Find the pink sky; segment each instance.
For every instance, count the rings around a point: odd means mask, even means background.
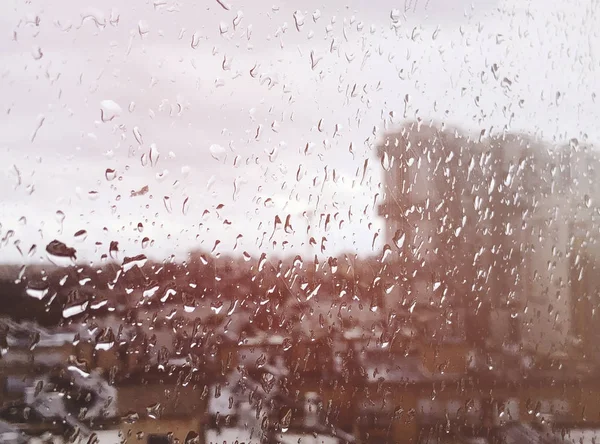
[[[1,237],[15,231],[1,250],[3,259],[19,262],[45,259],[45,245],[56,238],[77,249],[81,258],[96,262],[114,240],[119,242],[124,257],[141,253],[162,258],[198,247],[210,250],[219,239],[218,251],[230,253],[237,240],[239,252],[275,254],[320,254],[320,239],[327,236],[326,257],[344,250],[366,255],[383,248],[382,222],[375,216],[374,205],[381,198],[379,161],[373,156],[378,134],[402,120],[408,93],[407,116],[443,119],[475,131],[509,125],[514,129],[543,134],[545,139],[599,138],[597,98],[600,30],[597,3],[571,9],[568,2],[475,1],[472,10],[470,2],[433,0],[413,3],[403,17],[400,2],[298,2],[230,1],[229,11],[215,0],[203,2],[156,1],[121,3],[94,0],[14,1],[0,5],[0,103],[1,201],[0,205]],[[305,211],[335,216],[335,224],[315,228],[316,248],[307,246]],[[122,111],[107,123],[101,121],[102,101],[115,102]],[[278,230],[269,243],[276,214],[284,222],[288,213],[295,233]],[[14,244],[15,239],[24,253],[38,245],[31,258],[22,258]],[[131,197],[131,190],[150,189],[144,196]],[[107,181],[107,168],[116,171],[116,179]],[[146,236],[155,243],[142,249],[141,242]],[[505,77],[513,83],[509,91],[501,83]],[[88,237],[73,237],[78,230],[87,230]],[[499,66],[497,80],[490,69],[494,63]],[[154,145],[152,162],[146,159]]]

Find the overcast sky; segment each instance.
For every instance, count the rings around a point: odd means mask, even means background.
[[[325,257],[344,251],[367,255],[380,250],[385,242],[373,205],[381,195],[381,173],[374,146],[385,127],[409,118],[440,119],[472,130],[509,128],[537,134],[548,140],[599,139],[598,64],[600,60],[598,2],[537,1],[351,1],[182,1],[160,0],[121,2],[100,0],[6,0],[0,3],[0,150],[2,157],[0,216],[3,260],[20,262],[44,260],[46,244],[55,238],[77,249],[79,258],[97,262],[112,241],[119,241],[120,258],[143,253],[160,259],[198,247],[223,253],[248,251],[251,255],[320,254],[322,236],[327,238]],[[331,214],[331,225],[313,230],[317,245],[308,247],[304,211],[314,212],[313,224],[318,225],[320,213]],[[284,223],[289,213],[293,230],[273,229],[276,214]],[[88,236],[73,237],[78,230],[87,230]],[[145,195],[131,196],[147,186]],[[142,247],[145,236],[154,242]],[[35,243],[37,251],[26,257]]]

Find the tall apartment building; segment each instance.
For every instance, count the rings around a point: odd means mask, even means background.
[[[383,168],[384,200],[379,209],[380,216],[384,217],[387,243],[396,248],[398,272],[407,276],[416,301],[466,308],[469,335],[473,341],[492,340],[499,344],[517,343],[528,349],[542,353],[565,349],[572,324],[573,302],[572,291],[572,226],[577,219],[573,203],[582,192],[582,184],[572,182],[580,175],[581,157],[571,146],[556,147],[522,134],[507,134],[486,138],[472,137],[456,129],[409,121],[394,132],[385,135],[377,151]]]

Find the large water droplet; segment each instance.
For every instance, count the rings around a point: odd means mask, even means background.
[[[220,145],[216,144],[212,144],[209,148],[210,153],[212,157],[216,160],[220,162],[225,162],[227,153],[225,148]]]
[[[111,121],[115,118],[120,116],[122,112],[122,108],[118,104],[112,100],[104,100],[100,102],[101,114],[101,118],[102,122],[107,122]]]
[[[142,268],[145,264],[147,262],[147,258],[145,254],[140,254],[133,257],[125,257],[123,261],[122,268],[124,272],[126,272],[134,267]]]
[[[26,288],[26,294],[29,296],[39,300],[43,299],[47,295],[49,291],[49,287],[48,283],[44,282],[37,282],[29,282]]]
[[[62,316],[66,319],[78,315],[86,311],[90,302],[86,300],[85,301],[81,301],[69,304],[63,308]]]
[[[73,264],[76,258],[76,250],[57,240],[54,240],[46,246],[46,250],[48,257],[54,264],[59,265],[69,265]]]
[[[75,240],[79,242],[83,242],[87,237],[88,234],[87,231],[82,229],[83,230],[78,230],[74,235]]]

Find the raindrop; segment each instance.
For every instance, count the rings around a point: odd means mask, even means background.
[[[112,241],[110,242],[109,251],[110,257],[114,259],[115,258],[116,258],[119,251],[118,242],[116,241]]]
[[[226,160],[227,154],[225,148],[224,148],[220,145],[216,144],[212,144],[209,148],[210,153],[212,157],[216,160],[220,162],[224,162]]]
[[[95,350],[102,350],[104,351],[109,350],[114,347],[115,341],[115,337],[113,332],[110,327],[105,329],[98,335],[96,339]]]
[[[191,40],[191,45],[192,49],[196,49],[198,47],[200,40],[200,34],[197,32],[196,32],[192,35]]]
[[[559,106],[561,104],[563,96],[565,96],[559,91],[557,91],[555,97],[555,102],[556,106]]]
[[[224,9],[228,11],[232,8],[231,7],[228,3],[223,0],[216,0],[219,5]]]
[[[43,57],[43,53],[41,48],[38,46],[34,46],[32,49],[31,53],[34,59],[35,60],[39,60]]]
[[[158,285],[156,285],[143,291],[142,294],[143,298],[150,298],[154,296],[159,289],[161,287]]]
[[[383,263],[391,254],[392,253],[391,248],[388,244],[386,244],[383,249],[382,256],[380,261]]]
[[[402,249],[405,239],[406,234],[400,231],[402,230],[397,230],[392,240],[398,249]]]
[[[150,146],[149,155],[150,165],[154,167],[157,163],[160,156],[160,154],[155,143],[152,143]]]
[[[511,90],[512,85],[512,81],[505,77],[501,82],[501,87],[506,90],[509,91]]]
[[[293,228],[291,224],[291,215],[287,215],[286,218],[284,226],[284,229],[285,233],[290,234],[291,234],[294,232]]]
[[[172,205],[171,200],[169,196],[164,196],[163,199],[164,206],[168,213],[171,213],[172,211]]]
[[[300,10],[296,10],[293,15],[297,31],[300,32],[305,22],[305,17]]]
[[[144,20],[140,20],[138,23],[138,31],[140,36],[143,37],[149,32],[149,26],[148,22]]]
[[[313,50],[312,49],[310,53],[311,69],[313,69],[313,71],[318,64],[321,61],[322,57],[317,56]]]
[[[382,167],[383,167],[385,171],[390,171],[392,164],[391,158],[390,157],[387,152],[384,152],[381,161]]]
[[[234,29],[238,27],[243,17],[243,13],[242,11],[238,11],[235,18],[233,20]]]
[[[139,127],[135,126],[133,129],[133,133],[135,138],[138,143],[138,144],[142,145],[143,143],[143,139],[139,129]]]
[[[59,233],[62,233],[64,221],[66,216],[65,215],[63,211],[59,210],[55,213],[56,219],[60,226],[59,231]]]
[[[75,240],[79,242],[83,242],[87,237],[87,231],[82,229],[83,230],[78,230],[74,235]]]
[[[267,361],[265,354],[263,353],[257,358],[255,364],[257,368],[261,368],[262,367],[266,364],[266,359]]]
[[[76,257],[76,250],[57,240],[53,240],[53,241],[46,245],[46,251],[49,259],[56,265],[73,264]]]
[[[81,301],[70,304],[64,307],[62,313],[63,318],[67,319],[71,317],[76,316],[86,311],[90,301],[86,301],[81,302]]]
[[[192,430],[190,430],[187,434],[184,440],[184,444],[200,444],[201,441],[198,433]]]
[[[186,298],[185,299],[183,304],[184,312],[188,313],[191,313],[195,311],[196,307],[196,302],[193,297],[194,296],[190,296]]]
[[[104,100],[100,103],[101,111],[101,118],[102,122],[107,122],[111,121],[122,113],[122,109],[117,103],[112,100]]]
[[[26,288],[26,294],[31,297],[40,300],[44,298],[49,292],[49,287],[48,283],[44,282],[29,282]]]
[[[122,419],[125,423],[132,424],[138,421],[139,419],[140,418],[138,413],[136,412],[129,412],[123,417],[122,418]]]
[[[217,301],[215,302],[211,302],[210,307],[213,312],[218,315],[221,311],[224,305],[222,301]]]
[[[123,261],[122,267],[124,272],[128,271],[134,267],[142,268],[145,264],[147,262],[147,258],[144,254],[140,254],[133,257],[125,257]]]
[[[261,272],[264,268],[265,265],[267,261],[267,258],[265,253],[262,253],[259,260],[258,265],[258,271]]]
[[[117,175],[115,170],[113,169],[108,168],[105,172],[105,177],[107,181],[111,181],[115,179]]]

